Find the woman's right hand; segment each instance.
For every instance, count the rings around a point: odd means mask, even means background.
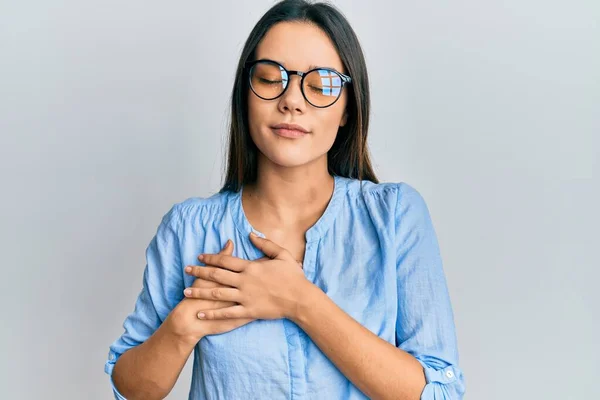
[[[201,320],[196,316],[200,311],[211,310],[229,307],[236,304],[232,302],[215,300],[208,300],[189,298],[184,298],[171,312],[164,322],[170,332],[185,342],[194,345],[206,335],[225,333],[251,322],[255,319]],[[197,279],[193,283],[192,287],[199,288],[228,287],[214,282]],[[219,254],[233,255],[233,242],[229,242]]]

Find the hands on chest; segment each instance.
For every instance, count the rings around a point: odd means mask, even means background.
[[[251,234],[250,241],[267,256],[251,261],[232,256],[234,245],[231,240],[219,254],[201,254],[198,258],[206,266],[187,266],[184,272],[197,278],[192,285],[184,290],[185,299],[176,307],[178,319],[174,325],[179,333],[187,338],[200,339],[206,335],[222,333],[235,329],[256,319],[266,319],[293,318],[302,294],[310,283],[305,277],[301,263],[305,247],[304,243],[294,243],[294,253],[270,240]]]

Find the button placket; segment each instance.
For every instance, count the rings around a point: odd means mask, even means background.
[[[310,281],[310,282],[314,282],[315,277],[314,276],[315,262],[316,252],[314,251],[314,247],[317,243],[307,240],[305,247],[304,259],[302,264],[302,268],[304,272],[306,279]]]

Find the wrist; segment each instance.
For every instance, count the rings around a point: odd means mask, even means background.
[[[185,348],[196,345],[204,335],[196,329],[195,331],[190,331],[189,327],[190,323],[188,315],[190,311],[184,305],[182,302],[174,308],[157,331],[161,331],[162,336],[170,339],[170,341],[177,343]]]
[[[286,317],[296,323],[300,323],[306,320],[308,315],[314,308],[324,293],[321,289],[310,281],[306,280],[302,286],[298,288],[296,299],[294,306]]]
[[[157,330],[157,341],[168,343],[170,347],[176,350],[178,354],[185,355],[189,355],[201,338],[194,337],[187,335],[182,335],[177,333],[170,329],[169,330],[167,326],[163,326]]]

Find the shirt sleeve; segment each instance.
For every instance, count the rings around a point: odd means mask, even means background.
[[[183,297],[183,280],[177,231],[180,220],[177,203],[165,214],[146,250],[146,264],[143,275],[142,288],[137,298],[134,310],[126,318],[123,324],[124,331],[122,335],[112,343],[109,348],[108,358],[105,364],[105,373],[109,375],[111,384],[115,398],[121,400],[125,399],[118,391],[113,383],[112,374],[114,366],[121,355],[126,351],[142,343],[152,335],[172,310]]]
[[[426,380],[426,385],[421,395],[421,400],[453,400],[462,399],[465,391],[465,383],[462,371],[458,365],[458,349],[453,314],[437,238],[426,203],[418,191],[406,183],[400,183],[395,218],[397,259],[396,263],[397,269],[398,315],[396,323],[396,346],[416,357],[423,367]]]

